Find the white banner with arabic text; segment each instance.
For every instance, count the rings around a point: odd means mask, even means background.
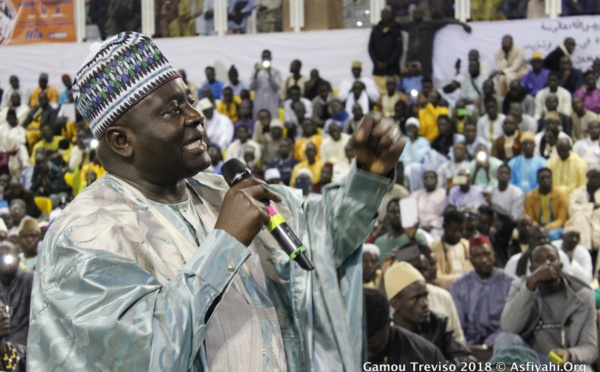
[[[468,70],[467,56],[470,49],[477,49],[480,53],[480,58],[488,63],[491,70],[495,70],[494,53],[500,49],[502,37],[507,34],[512,35],[515,44],[523,46],[525,50],[525,55],[528,60],[534,51],[538,51],[545,57],[568,37],[572,37],[576,40],[577,46],[574,53],[574,66],[585,71],[589,69],[594,58],[600,57],[600,16],[587,16],[583,17],[569,17],[554,19],[543,19],[485,22],[478,22],[470,23],[472,30],[471,34],[467,34],[461,26],[455,25],[446,26],[437,33],[434,45],[434,75],[437,83],[447,83],[455,74],[454,64],[459,57],[462,61],[462,74]]]

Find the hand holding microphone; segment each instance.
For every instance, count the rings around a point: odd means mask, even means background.
[[[270,217],[267,206],[259,200],[272,200],[276,202],[280,202],[281,198],[267,187],[267,185],[251,177],[240,182],[232,186],[225,196],[220,213],[215,224],[215,228],[224,230],[243,244],[247,246],[251,243],[255,236],[259,233],[263,226],[267,224]]]
[[[310,259],[305,255],[306,248],[289,227],[284,219],[271,204],[270,201],[280,202],[281,198],[271,191],[266,183],[255,179],[248,168],[239,159],[232,159],[223,164],[222,170],[223,176],[231,188],[227,193],[215,228],[222,228],[244,244],[249,245],[256,235],[260,232],[260,228],[264,225],[273,236],[283,250],[305,270],[313,270],[314,266]],[[231,209],[233,218],[223,216],[223,222],[219,222],[221,218],[226,212],[226,207]],[[231,233],[230,228],[240,235],[242,239]],[[228,196],[233,190],[234,194],[231,198]],[[243,223],[245,227],[239,226]],[[253,185],[249,187],[245,185]]]

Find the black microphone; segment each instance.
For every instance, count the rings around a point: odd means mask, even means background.
[[[267,198],[259,200],[268,206],[269,214],[270,218],[266,226],[267,230],[271,233],[282,249],[289,255],[290,259],[295,261],[305,270],[309,271],[314,269],[313,262],[305,255],[306,248],[290,228],[284,219],[273,206]],[[222,169],[223,176],[228,185],[232,187],[240,182],[253,177],[249,169],[239,159],[231,159],[223,164]]]

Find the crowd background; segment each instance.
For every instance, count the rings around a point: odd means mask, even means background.
[[[211,36],[216,35],[214,27],[215,0],[154,0],[155,37]],[[289,29],[284,22],[285,12],[289,11],[290,3],[282,0],[227,0],[227,34],[248,34],[271,32],[281,32]],[[142,5],[140,0],[111,1],[86,0],[86,11],[87,39],[104,38],[122,31],[131,30],[142,31]],[[470,21],[486,21],[548,18],[543,0],[471,0],[469,4],[470,14],[466,19]],[[369,28],[372,7],[369,0],[329,0],[321,4],[321,13],[326,13],[330,19],[326,22],[309,20],[313,17],[311,4],[305,4],[309,29],[362,28]],[[388,0],[380,2],[390,7],[396,21],[410,21],[412,13],[415,9],[423,10],[424,20],[439,20],[454,19],[456,4],[455,0]],[[571,0],[561,0],[561,16],[567,16],[600,14],[600,6],[596,0],[579,1]]]
[[[381,12],[381,21],[372,29],[368,44],[362,47],[374,66],[368,71],[360,60],[346,62],[344,78],[334,83],[315,68],[308,71],[302,64],[309,59],[300,50],[285,72],[274,67],[277,50],[261,50],[248,78],[240,74],[235,64],[226,67],[226,78],[219,79],[215,65],[201,66],[204,80],[188,79],[188,71],[180,70],[195,106],[203,113],[212,166],[205,171],[219,173],[223,162],[234,157],[244,161],[256,177],[272,184],[285,184],[296,188],[307,198],[318,198],[326,186],[343,178],[353,164],[354,155],[348,141],[364,117],[374,111],[395,122],[405,137],[406,145],[396,169],[396,181],[381,205],[378,223],[364,246],[363,283],[380,292],[367,294],[367,319],[370,359],[403,358],[391,345],[407,336],[397,326],[425,337],[413,343],[425,356],[425,350],[443,361],[489,360],[492,346],[516,346],[506,333],[517,334],[541,357],[553,351],[568,360],[589,366],[595,363],[598,349],[596,327],[581,328],[581,324],[596,324],[596,308],[600,308],[600,293],[597,289],[594,305],[591,288],[597,287],[598,253],[600,246],[600,164],[600,49],[586,71],[573,67],[579,41],[572,38],[556,40],[558,47],[548,52],[534,51],[527,60],[524,48],[509,35],[498,35],[494,59],[483,59],[476,48],[468,51],[452,79],[437,80],[432,61],[435,32],[445,25],[454,24],[469,34],[472,26],[452,20],[448,4],[393,2]],[[1,334],[0,353],[10,354],[26,343],[31,285],[39,244],[48,225],[71,200],[106,172],[95,156],[95,142],[84,119],[74,110],[70,70],[60,75],[62,87],[48,83],[56,78],[37,70],[37,85],[21,85],[21,76],[0,76],[0,240],[11,243],[0,246],[0,255],[20,258],[0,266],[0,300],[4,304],[1,321],[10,321],[10,331]],[[538,256],[552,274],[562,278],[564,297],[541,299],[550,303],[536,310],[543,324],[560,325],[561,333],[543,328],[525,331],[521,323],[531,322],[532,300],[518,295],[523,285],[543,286],[549,279],[539,269]],[[203,2],[164,2],[157,9],[172,16],[169,22],[158,20],[162,36],[189,36],[199,32],[193,14],[182,16],[180,10]],[[477,19],[512,19],[510,6],[520,6],[517,19],[528,15],[535,2],[498,2],[494,8],[471,1],[472,6],[486,6]],[[393,323],[374,325],[369,311],[379,306],[392,311]],[[586,8],[570,14],[595,14],[597,3],[587,2]],[[268,32],[279,30],[279,16],[269,13],[268,22],[277,19]],[[571,296],[581,301],[575,309],[564,308]],[[100,95],[109,87],[98,81],[94,93]],[[128,73],[125,61],[110,73]],[[101,28],[102,37],[115,31]],[[418,298],[410,308],[408,297]],[[110,18],[96,21],[108,25]],[[387,345],[378,351],[377,342]],[[381,333],[390,336],[381,342]]]

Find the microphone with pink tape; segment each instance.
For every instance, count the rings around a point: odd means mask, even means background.
[[[269,199],[259,200],[267,205],[270,218],[266,226],[267,231],[271,233],[282,249],[289,255],[290,259],[297,262],[302,269],[310,271],[314,269],[313,262],[305,255],[306,248],[299,239],[293,232],[287,224],[285,220],[278,212],[273,205],[271,205]],[[235,185],[240,182],[253,177],[249,169],[238,159],[231,159],[223,164],[222,169],[222,173],[225,180],[230,187]]]

